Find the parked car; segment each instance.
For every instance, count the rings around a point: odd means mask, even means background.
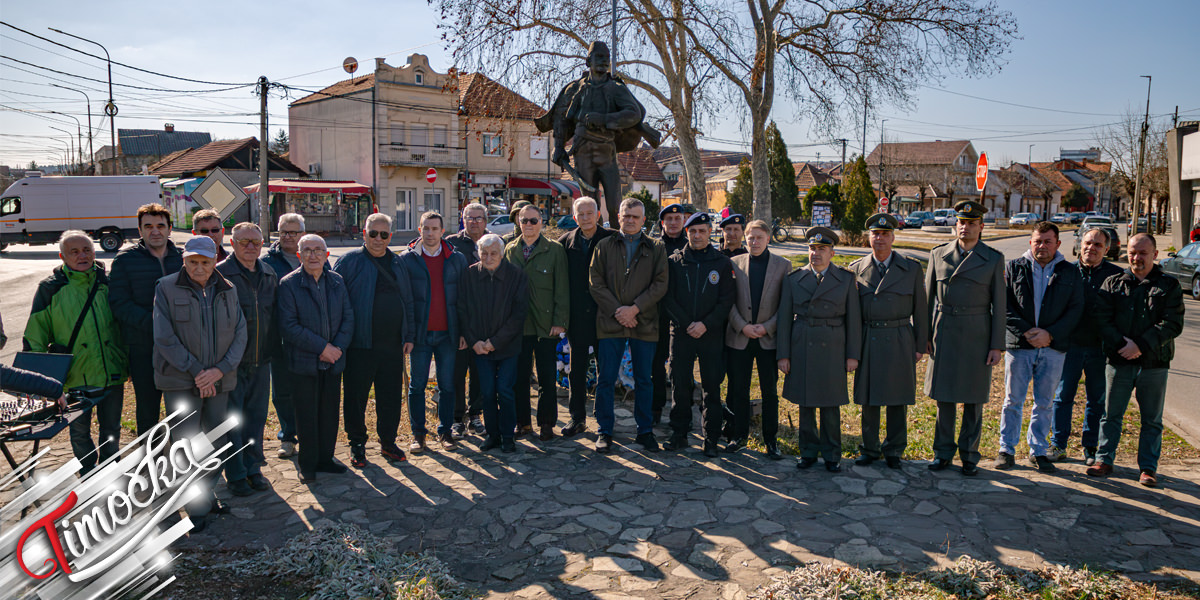
[[[928,221],[933,219],[932,213],[928,211],[914,211],[904,218],[904,223],[906,227],[916,228],[920,228]]]
[[[1084,218],[1084,213],[1080,212],[1072,212],[1067,214],[1070,219],[1070,223],[1074,224],[1078,224],[1082,222]]]
[[[1149,228],[1147,228],[1147,217],[1144,216],[1137,219],[1137,228],[1135,232],[1133,229],[1133,224],[1132,220],[1126,223],[1126,227],[1127,235],[1132,235],[1135,233],[1145,233],[1155,231],[1157,227],[1157,215],[1152,215],[1149,220]]]
[[[1194,242],[1184,246],[1179,252],[1168,253],[1168,258],[1160,263],[1162,270],[1177,279],[1185,290],[1190,290],[1193,299],[1200,300],[1200,249],[1200,242]]]
[[[952,209],[937,209],[933,211],[932,216],[935,225],[940,226],[948,226],[953,225],[956,219],[956,212]]]
[[[1010,225],[1031,225],[1041,220],[1039,215],[1036,213],[1024,212],[1026,213],[1017,213],[1010,218]]]
[[[565,215],[557,221],[556,228],[567,231],[577,228],[578,226],[572,215]]]
[[[1051,216],[1050,222],[1056,224],[1066,224],[1070,222],[1070,216],[1066,213],[1056,213]]]
[[[487,232],[503,236],[515,230],[515,224],[511,222],[509,215],[502,215],[494,218],[487,226]]]
[[[1083,235],[1089,230],[1095,228],[1103,228],[1108,234],[1110,242],[1106,254],[1107,258],[1111,260],[1117,260],[1119,257],[1121,246],[1116,225],[1107,217],[1097,216],[1092,217],[1086,217],[1081,225],[1074,233],[1075,239],[1072,252],[1075,256],[1079,256]]]

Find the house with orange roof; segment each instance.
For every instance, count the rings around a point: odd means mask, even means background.
[[[877,145],[865,160],[873,182],[887,193],[889,197],[896,196],[901,186],[915,193],[915,197],[901,195],[897,197],[897,212],[907,213],[911,211],[953,207],[959,201],[980,198],[974,182],[975,166],[979,156],[970,140],[936,141],[930,142],[887,142]],[[999,216],[1005,208],[997,197],[984,198],[990,216]]]

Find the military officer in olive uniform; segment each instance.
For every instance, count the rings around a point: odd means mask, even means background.
[[[667,365],[670,353],[670,321],[665,310],[659,312],[660,320],[658,331],[659,338],[655,350],[652,366],[653,391],[652,408],[653,423],[659,423],[667,402],[667,387],[669,380],[667,370]],[[694,211],[692,206],[679,203],[663,206],[658,214],[662,242],[665,248],[665,253],[669,258],[675,251],[684,249],[689,243],[683,226]]]
[[[732,257],[749,253],[744,243],[744,239],[746,219],[743,215],[737,214],[731,214],[720,221],[720,227],[722,234],[722,239],[720,251],[726,256],[732,258]]]
[[[907,407],[915,403],[915,365],[922,357],[928,343],[929,318],[923,274],[920,264],[893,251],[894,233],[899,223],[891,214],[881,213],[870,217],[866,222],[872,253],[850,264],[849,269],[857,279],[864,328],[863,335],[862,363],[854,374],[854,401],[862,407],[862,443],[856,465],[868,466],[882,456],[889,468],[899,469],[907,443]],[[882,447],[879,440],[881,407],[886,407],[887,430]]]
[[[957,241],[939,245],[931,251],[926,280],[932,330],[929,352],[931,361],[926,374],[925,393],[937,401],[937,419],[933,447],[935,458],[929,469],[937,471],[950,467],[956,448],[962,462],[962,475],[977,475],[982,424],[983,405],[989,400],[992,367],[1000,362],[1005,342],[1006,314],[1005,261],[1003,255],[980,241],[986,209],[976,201],[963,201],[955,205]],[[955,434],[958,405],[962,405],[963,422],[956,441]]]
[[[840,407],[848,402],[846,373],[855,371],[861,356],[862,320],[855,275],[831,263],[838,237],[829,228],[813,227],[806,232],[810,265],[790,272],[782,286],[777,332],[777,366],[785,374],[783,397],[799,406],[799,445],[801,458],[796,467],[806,469],[814,465],[819,455],[824,458],[826,470],[840,473],[841,438],[840,433]],[[817,416],[818,408],[820,412],[819,426]]]

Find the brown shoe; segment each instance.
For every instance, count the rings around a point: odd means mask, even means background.
[[[540,435],[539,436],[539,440],[545,442],[553,440],[556,436],[553,427],[541,427]]]
[[[425,438],[425,434],[416,434],[410,445],[410,452],[414,454],[420,454],[428,451],[428,447]]]
[[[1155,473],[1149,470],[1142,470],[1139,479],[1140,484],[1146,487],[1153,488],[1158,486],[1158,480]]]
[[[516,430],[515,437],[519,439],[523,437],[532,435],[533,429],[531,425],[519,425]]]
[[[443,450],[447,451],[451,451],[457,449],[458,443],[454,440],[452,435],[448,434],[440,436],[440,442]]]
[[[1103,462],[1099,462],[1086,470],[1086,475],[1094,477],[1106,477],[1112,473],[1113,469],[1112,465]]]

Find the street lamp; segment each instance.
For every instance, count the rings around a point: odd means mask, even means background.
[[[118,112],[117,108],[113,100],[111,67],[112,63],[110,54],[103,45],[93,40],[88,39],[53,28],[49,28],[51,31],[97,45],[105,52],[108,64],[108,88],[109,96],[105,108],[105,114],[109,117],[110,123],[110,141],[114,159],[117,157],[118,151],[115,139],[115,117]]]
[[[81,128],[81,124],[79,120],[72,115],[57,111],[47,111],[50,113],[68,117],[76,121],[77,125],[77,130],[78,144],[77,142],[78,154],[77,162],[81,170],[82,166],[82,151]]]
[[[51,86],[83,94],[86,101],[89,126],[89,161],[92,167],[93,175],[95,172],[95,164],[93,138],[93,132],[91,116],[90,101],[90,97],[83,91],[53,83],[50,83]]]
[[[64,143],[67,147],[67,154],[65,159],[63,162],[64,165],[69,165],[70,161],[70,152],[71,146],[69,140],[71,139],[69,132],[55,127],[49,127],[67,134],[68,141],[66,142],[58,138],[49,135],[49,139],[56,141],[60,143]]]
[[[1024,185],[1022,195],[1022,204],[1027,205],[1026,197],[1027,193],[1028,184],[1032,174],[1031,156],[1032,148],[1037,144],[1029,144],[1028,147],[1026,168],[1028,169],[1024,181]],[[1020,211],[1024,213],[1024,210]]]

